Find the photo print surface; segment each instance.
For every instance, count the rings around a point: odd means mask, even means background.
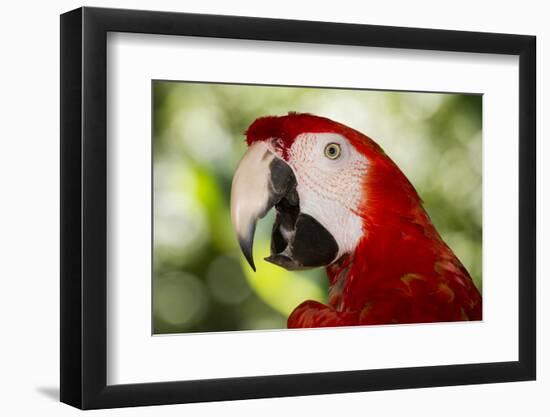
[[[153,135],[153,334],[160,334],[346,326],[389,325],[482,320],[482,96],[477,94],[382,91],[347,89],[226,84],[153,80],[152,85]]]

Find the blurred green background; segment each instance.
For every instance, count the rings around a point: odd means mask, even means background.
[[[154,333],[201,332],[285,328],[287,315],[302,301],[309,299],[327,302],[327,282],[324,269],[302,272],[289,272],[263,261],[263,257],[269,255],[270,231],[274,216],[273,212],[259,223],[254,248],[257,270],[254,274],[241,255],[231,227],[229,208],[230,185],[235,167],[245,151],[243,131],[259,116],[282,115],[290,111],[305,112],[327,117],[348,125],[366,134],[378,142],[415,185],[436,227],[469,271],[480,291],[482,284],[482,135],[482,96],[476,95],[421,93],[259,86],[153,81],[154,234],[153,311]]]

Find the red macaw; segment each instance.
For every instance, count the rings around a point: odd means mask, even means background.
[[[290,271],[325,266],[330,284],[328,306],[312,300],[301,303],[288,317],[288,328],[315,327],[480,320],[482,316],[482,299],[468,272],[434,227],[414,187],[381,147],[368,137],[358,131],[329,119],[308,114],[291,113],[280,117],[269,116],[256,119],[246,132],[247,150],[234,175],[231,194],[231,208],[232,222],[244,255],[255,271],[252,248],[256,222],[274,206],[277,214],[272,233],[271,255],[265,259]]]

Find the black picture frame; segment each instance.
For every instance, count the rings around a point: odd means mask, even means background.
[[[79,408],[86,409],[290,396],[532,380],[536,378],[536,146],[535,142],[536,74],[536,38],[532,36],[287,20],[84,7],[61,15],[61,348],[61,401]],[[519,55],[519,272],[519,361],[505,362],[265,376],[118,385],[107,385],[107,304],[107,182],[106,41],[108,32],[121,32],[342,45]]]

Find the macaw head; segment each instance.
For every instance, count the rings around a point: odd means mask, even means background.
[[[241,248],[251,267],[255,270],[252,252],[256,222],[275,207],[276,219],[272,230],[271,255],[265,259],[290,271],[330,265],[346,254],[352,254],[371,229],[388,221],[419,202],[416,192],[398,168],[375,142],[358,131],[329,119],[308,114],[290,113],[279,117],[268,116],[255,120],[246,132],[247,151],[240,162],[234,175],[231,193],[231,219]]]

